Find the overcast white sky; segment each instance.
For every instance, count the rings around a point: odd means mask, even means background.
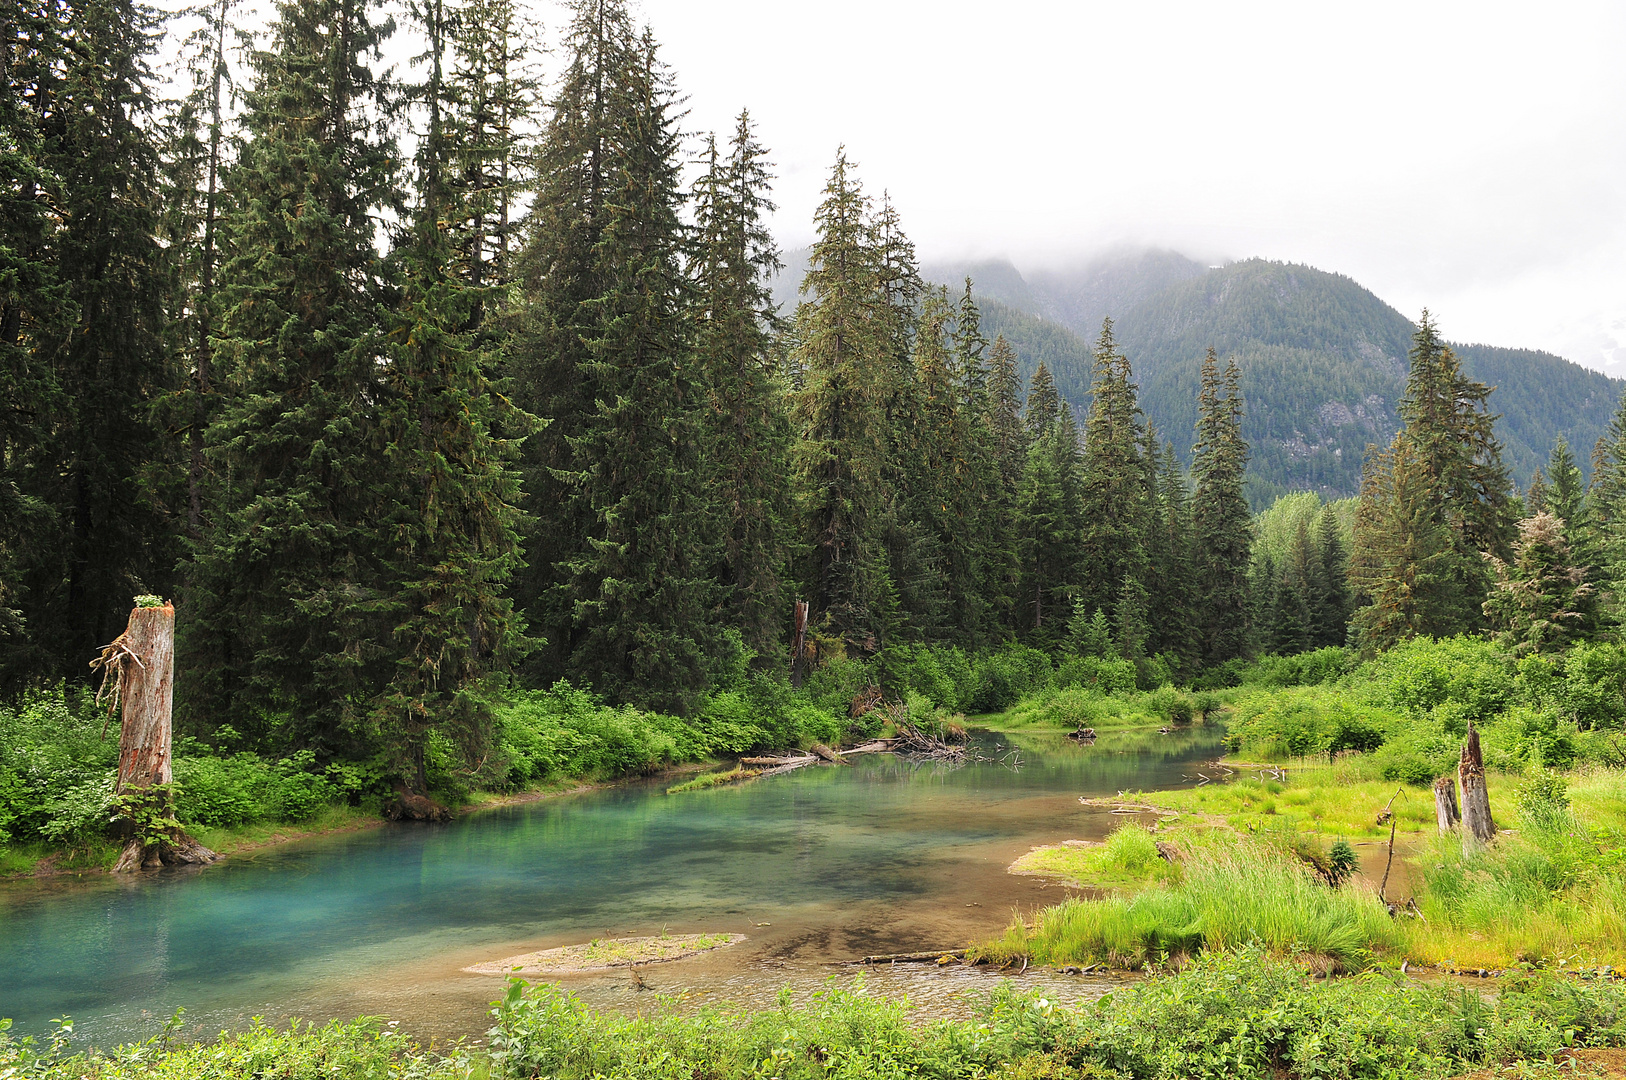
[[[787,248],[806,243],[823,182],[842,142],[871,193],[889,190],[924,259],[1007,256],[1023,270],[1079,263],[1110,247],[1155,244],[1212,262],[1261,255],[1347,274],[1414,319],[1426,304],[1450,339],[1541,349],[1626,377],[1626,2],[1390,2],[1104,0],[909,3],[896,0],[630,0],[652,28],[688,102],[690,130],[728,132],[740,108],[749,107],[778,166],[776,231]],[[552,40],[568,15],[556,0],[528,0]],[[417,51],[403,33],[388,48],[399,61]]]
[[[1548,349],[1587,365],[1626,374],[1626,3],[1239,2],[892,2],[888,0],[642,0],[637,9],[652,26],[689,102],[691,128],[727,130],[740,107],[749,106],[779,166],[777,231],[788,246],[802,243],[836,146],[843,141],[870,191],[889,190],[924,257],[1008,256],[1022,268],[1066,264],[1120,243],[1163,245],[1209,261],[1260,255],[1346,273],[1413,318],[1427,304],[1451,339]],[[536,10],[553,31],[564,13],[546,0]]]

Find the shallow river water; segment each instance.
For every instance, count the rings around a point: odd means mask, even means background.
[[[695,1002],[765,1003],[787,984],[800,997],[855,971],[844,963],[867,954],[955,947],[1001,930],[1014,915],[1062,898],[1065,890],[1005,872],[1010,862],[1036,844],[1103,837],[1119,819],[1078,799],[1179,785],[1220,752],[1218,730],[1199,728],[1166,735],[1143,731],[1108,734],[1084,748],[1057,735],[974,732],[979,743],[1003,756],[1019,748],[1021,765],[983,763],[952,769],[880,755],[857,758],[852,766],[810,768],[741,785],[666,797],[661,783],[636,783],[484,811],[443,826],[390,826],[292,843],[198,870],[0,885],[0,1017],[13,1017],[18,1033],[43,1032],[54,1017],[71,1016],[78,1034],[101,1046],[151,1036],[174,1009],[184,1006],[189,1034],[242,1026],[251,1018],[390,1016],[419,1036],[448,1037],[480,1033],[503,980],[461,971],[473,963],[597,937],[659,933],[734,932],[748,935],[741,945],[646,971],[651,988]],[[936,1013],[956,1013],[994,981],[987,973],[901,965],[865,975],[873,991],[906,995]],[[610,1008],[640,1007],[653,996],[634,994],[625,971],[566,980],[588,1002]],[[1063,999],[1101,989],[1086,980],[1035,971],[1022,981]]]

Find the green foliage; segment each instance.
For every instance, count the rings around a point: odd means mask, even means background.
[[[650,773],[668,765],[744,753],[754,749],[781,749],[815,741],[838,742],[847,731],[846,711],[826,710],[778,681],[760,676],[744,689],[714,694],[693,720],[604,703],[599,697],[562,681],[549,690],[522,692],[498,712],[497,749],[506,765],[497,782],[510,788],[553,779],[603,779]]]
[[[1249,685],[1281,687],[1322,684],[1335,681],[1354,669],[1355,657],[1342,647],[1327,647],[1289,656],[1265,654],[1240,672],[1240,682]]]
[[[44,1045],[0,1031],[0,1070],[43,1080],[244,1080],[271,1075],[303,1080],[337,1075],[372,1080],[403,1076],[432,1080],[464,1080],[476,1076],[568,1080],[712,1077],[718,1080],[987,1076],[1013,1080],[1106,1080],[1122,1076],[1266,1079],[1280,1075],[1352,1078],[1404,1076],[1433,1080],[1516,1061],[1542,1061],[1565,1047],[1617,1046],[1626,1040],[1626,995],[1616,982],[1585,983],[1540,972],[1499,979],[1493,998],[1449,982],[1424,982],[1375,972],[1358,979],[1319,980],[1255,947],[1234,953],[1199,957],[1187,969],[1119,987],[1096,1002],[1066,1007],[1004,984],[976,1004],[971,1019],[922,1022],[905,1002],[876,997],[860,980],[832,982],[804,1006],[783,995],[778,1007],[755,1012],[651,1010],[632,1015],[595,1012],[562,987],[513,981],[496,1008],[487,1052],[455,1044],[434,1054],[377,1019],[273,1029],[260,1024],[203,1044],[172,1043],[168,1033],[103,1054],[72,1053],[65,1035]]]
[[[1238,700],[1227,727],[1227,746],[1251,759],[1275,760],[1288,757],[1335,754],[1347,750],[1370,752],[1383,745],[1389,732],[1404,725],[1399,716],[1373,709],[1343,695],[1315,688],[1252,694]]]
[[[1304,952],[1326,956],[1351,971],[1367,966],[1376,951],[1399,946],[1402,936],[1375,895],[1363,888],[1332,889],[1318,882],[1296,858],[1255,845],[1241,844],[1222,851],[1204,851],[1189,858],[1181,880],[1170,886],[1097,901],[1070,899],[1040,912],[1031,928],[1018,924],[981,949],[997,960],[1024,955],[1039,963],[1106,963],[1118,967],[1152,967],[1166,956],[1258,946],[1279,957]]]
[[[1507,656],[1488,640],[1467,636],[1433,639],[1415,637],[1382,654],[1372,665],[1371,677],[1388,704],[1423,714],[1448,700],[1466,705],[1471,719],[1484,720],[1503,710],[1513,697],[1514,680]]]

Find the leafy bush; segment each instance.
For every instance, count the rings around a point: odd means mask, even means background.
[[[1583,642],[1574,646],[1563,658],[1563,678],[1556,690],[1557,704],[1565,718],[1583,730],[1598,729],[1621,729],[1626,722],[1626,649],[1617,644],[1591,644]]]
[[[1248,695],[1237,703],[1228,728],[1227,743],[1232,752],[1242,752],[1255,759],[1274,760],[1315,755],[1330,755],[1345,750],[1374,751],[1385,742],[1389,731],[1401,726],[1398,718],[1381,710],[1357,704],[1342,695],[1312,687]]]
[[[1072,687],[1090,689],[1102,694],[1132,694],[1138,689],[1138,672],[1134,662],[1115,658],[1089,657],[1071,657],[1063,660],[1055,675],[1054,684],[1058,689]]]
[[[1309,652],[1286,656],[1271,654],[1264,655],[1242,672],[1241,684],[1278,688],[1327,683],[1342,677],[1354,667],[1354,656],[1341,647],[1328,647]]]
[[[1515,685],[1507,655],[1489,640],[1464,636],[1441,639],[1414,638],[1394,647],[1373,661],[1371,673],[1387,703],[1424,715],[1448,699],[1461,704],[1468,719],[1486,721],[1505,709],[1513,697]]]

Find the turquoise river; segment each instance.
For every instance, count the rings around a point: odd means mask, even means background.
[[[801,995],[854,972],[847,962],[866,954],[955,947],[999,931],[1014,915],[1060,899],[1066,890],[1005,869],[1031,847],[1071,838],[1099,839],[1122,819],[1079,799],[1182,785],[1220,752],[1217,729],[1106,733],[1094,746],[1079,746],[1056,734],[973,733],[992,760],[953,769],[879,754],[728,787],[668,796],[662,782],[639,782],[481,811],[442,826],[388,826],[294,842],[189,871],[6,882],[0,890],[0,1016],[15,1020],[14,1033],[44,1033],[55,1018],[72,1017],[77,1042],[103,1046],[149,1037],[176,1008],[185,1008],[185,1032],[202,1035],[264,1019],[390,1016],[423,1037],[479,1035],[502,980],[461,970],[471,964],[604,936],[728,931],[748,935],[741,945],[646,971],[652,989],[696,1002],[768,1002],[785,984]],[[903,965],[869,975],[873,985],[952,1012],[965,991],[992,985],[986,973]],[[631,1007],[654,997],[634,994],[625,971],[569,980],[585,999],[607,1007]]]

